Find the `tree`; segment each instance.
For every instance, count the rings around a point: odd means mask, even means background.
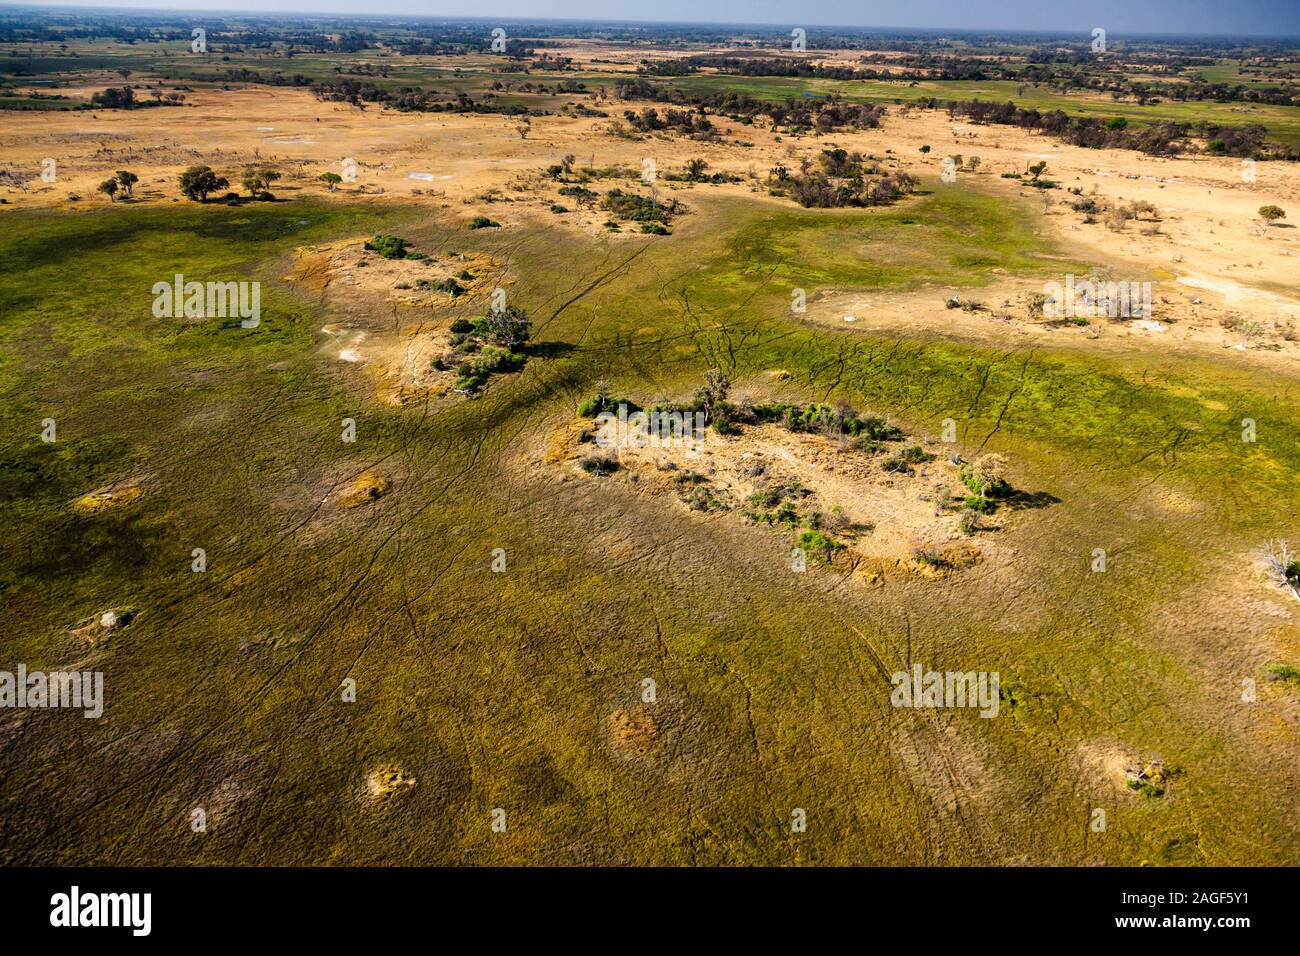
[[[123,170],[116,171],[116,181],[122,190],[129,198],[133,193],[133,187],[138,181],[138,176],[131,172]]]
[[[110,201],[115,201],[119,186],[117,178],[111,178],[104,181],[97,187],[99,192],[104,192],[110,199]]]
[[[705,384],[696,392],[696,402],[704,413],[706,424],[714,419],[716,413],[722,409],[729,393],[730,383],[729,379],[721,369],[713,368],[706,373]]]
[[[1285,218],[1286,214],[1284,210],[1278,206],[1274,205],[1264,205],[1258,211],[1258,215],[1264,220],[1266,224],[1270,224],[1278,220]]]
[[[969,489],[986,498],[997,498],[1006,497],[1012,490],[1005,477],[1007,460],[999,454],[990,453],[981,456],[963,469],[962,478]]]
[[[130,109],[134,104],[134,93],[128,85],[120,88],[107,88],[102,91],[98,91],[91,95],[91,107],[114,109]]]
[[[688,178],[692,180],[697,180],[702,178],[709,165],[704,159],[696,158],[688,161],[686,165]]]
[[[204,202],[209,194],[228,187],[229,183],[227,179],[217,176],[211,168],[205,165],[189,167],[179,178],[181,191],[188,199]]]
[[[331,172],[327,172],[322,174],[318,177],[319,181],[325,183],[331,192],[335,190],[338,184],[342,182],[342,178],[339,174]]]
[[[1037,163],[1029,166],[1027,170],[1034,182],[1038,181],[1040,176],[1047,170],[1047,161],[1041,161]]]
[[[242,183],[253,199],[262,194],[266,194],[271,183],[280,178],[280,173],[273,168],[262,166],[249,166],[244,169],[242,177]]]
[[[513,306],[508,306],[499,312],[491,311],[480,321],[483,334],[496,344],[511,350],[526,343],[531,336],[531,323],[523,310]]]

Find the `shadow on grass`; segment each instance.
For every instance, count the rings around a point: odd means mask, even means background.
[[[1055,504],[1061,503],[1061,499],[1045,491],[1035,492],[1015,491],[1002,500],[1002,504],[1010,510],[1034,510],[1049,507]]]

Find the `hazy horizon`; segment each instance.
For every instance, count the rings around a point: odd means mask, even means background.
[[[1152,34],[1172,36],[1250,36],[1282,38],[1300,37],[1300,5],[1286,0],[1252,0],[1230,5],[1213,0],[1157,0],[1137,6],[1126,0],[1087,0],[1030,9],[1008,0],[913,0],[902,13],[894,6],[854,3],[843,0],[808,0],[793,17],[787,4],[764,0],[714,0],[706,5],[682,0],[667,0],[655,5],[653,16],[630,16],[627,8],[611,11],[607,5],[588,0],[493,0],[471,13],[447,3],[414,4],[391,0],[277,0],[268,3],[249,0],[172,0],[166,3],[113,0],[51,0],[45,3],[0,3],[3,8],[48,8],[175,12],[283,15],[447,17],[475,20],[484,18],[755,26],[851,27],[858,29],[1048,32],[1088,34],[1096,26],[1115,34]]]

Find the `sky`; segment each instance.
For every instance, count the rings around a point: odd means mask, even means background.
[[[1300,0],[1038,0],[889,0],[656,0],[652,3],[614,2],[607,0],[477,0],[472,4],[442,0],[74,0],[46,0],[46,6],[123,7],[181,10],[228,10],[276,12],[494,17],[506,19],[551,18],[675,22],[743,23],[806,26],[826,25],[1078,32],[1089,33],[1096,26],[1115,34],[1132,33],[1300,36]]]

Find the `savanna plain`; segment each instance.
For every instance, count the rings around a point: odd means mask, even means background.
[[[0,863],[22,864],[1290,865],[1300,855],[1300,269],[1300,52],[1283,44],[1048,39],[862,35],[782,30],[146,14],[8,11],[0,23],[0,670],[102,672],[103,715],[48,708],[0,709]],[[995,708],[898,706],[898,673],[996,673]],[[602,429],[621,408],[703,423],[699,440],[609,444]],[[1134,315],[1059,306],[1066,284],[1145,286],[1151,308]],[[208,283],[222,283],[231,307],[215,313]],[[257,316],[233,306],[255,287]]]

